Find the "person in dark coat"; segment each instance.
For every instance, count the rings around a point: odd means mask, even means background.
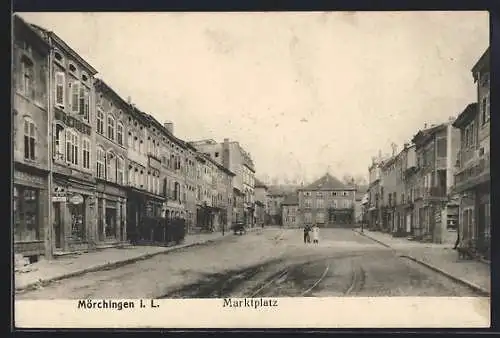
[[[305,225],[304,228],[304,243],[309,243],[310,241],[310,237],[309,233],[311,229],[310,229],[309,225]]]

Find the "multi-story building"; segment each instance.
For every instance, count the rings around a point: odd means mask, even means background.
[[[382,231],[395,232],[395,212],[397,201],[397,192],[398,188],[397,181],[397,177],[399,173],[398,162],[398,156],[394,155],[383,163],[381,168],[382,194]]]
[[[453,183],[453,174],[457,151],[459,146],[460,134],[459,130],[453,127],[451,118],[450,121],[421,130],[413,137],[412,142],[416,145],[415,149],[417,161],[417,186],[414,198],[414,207],[418,209],[417,218],[414,223],[414,233],[417,238],[438,243],[445,241],[452,241],[452,236],[447,227],[449,213],[454,213],[457,207],[453,198],[450,194]]]
[[[49,218],[50,198],[49,175],[52,153],[49,146],[51,142],[49,135],[50,125],[49,112],[49,90],[52,91],[49,78],[49,58],[50,48],[48,42],[34,29],[27,23],[17,16],[14,16],[13,27],[14,42],[13,47],[13,71],[12,75],[13,83],[12,91],[13,97],[13,128],[12,133],[14,169],[13,216],[14,252],[29,257],[37,258],[39,255],[52,256],[52,234],[51,229],[52,223]]]
[[[354,207],[354,222],[358,224],[360,224],[363,220],[364,211],[363,210],[363,199],[368,189],[366,186],[356,186],[355,196]]]
[[[94,247],[99,241],[97,229],[97,212],[95,170],[95,134],[96,118],[95,114],[94,75],[98,72],[74,50],[53,32],[48,31],[38,26],[31,25],[49,43],[51,50],[49,68],[49,80],[51,93],[49,103],[49,114],[52,118],[51,133],[53,137],[52,142],[52,182],[53,191],[51,223],[53,224],[54,243],[56,251],[67,251],[82,250]]]
[[[127,240],[126,229],[127,180],[128,174],[127,161],[127,145],[126,140],[127,132],[126,127],[129,115],[130,106],[110,87],[103,80],[95,79],[96,103],[96,134],[95,171],[97,187],[97,238],[99,242],[118,243]]]
[[[255,197],[256,219],[256,223],[261,225],[264,224],[269,224],[268,193],[268,187],[261,181],[256,178],[255,181]]]
[[[368,169],[369,173],[369,182],[368,191],[369,199],[367,207],[367,216],[368,228],[376,230],[381,230],[382,222],[383,187],[381,179],[381,168],[383,164],[383,159],[379,156],[378,158],[372,158],[372,163]]]
[[[282,203],[282,218],[283,226],[289,228],[296,228],[300,226],[299,219],[299,202],[297,192],[291,193],[287,195]]]
[[[230,228],[231,218],[232,191],[231,182],[234,174],[206,154],[200,153],[196,156],[199,173],[199,178],[197,187],[198,201],[197,218],[198,222],[197,225],[203,229],[216,231]]]
[[[282,225],[282,203],[285,201],[286,193],[281,190],[274,187],[270,187],[268,192],[267,205],[268,215],[269,215],[267,224],[278,225]]]
[[[327,173],[316,181],[305,187],[300,188],[298,192],[299,202],[299,220],[300,224],[316,224],[321,227],[334,227],[353,226],[354,222],[354,210],[355,186],[348,186],[344,184],[336,178]]]
[[[226,168],[235,174],[232,184],[233,190],[233,221],[242,222],[248,225],[253,225],[254,221],[254,213],[255,209],[253,205],[254,198],[255,176],[255,170],[253,162],[249,153],[245,151],[237,141],[231,141],[226,138],[221,144],[213,140],[203,140],[190,142],[198,151],[207,155]]]
[[[399,214],[398,232],[402,234],[409,235],[413,235],[414,223],[416,210],[414,207],[414,194],[417,175],[415,175],[417,167],[416,166],[416,158],[415,145],[413,144],[405,143],[402,151],[400,157],[401,162],[400,167],[401,173],[400,178],[403,188],[399,202],[396,206]]]
[[[127,118],[128,142],[127,140],[128,174],[127,207],[126,205],[127,217],[127,234],[130,239],[134,241],[140,240],[151,241],[151,232],[146,225],[148,219],[161,217],[165,209],[165,197],[160,187],[160,179],[161,163],[158,152],[153,148],[153,144],[157,145],[159,137],[161,137],[157,131],[158,124],[154,122],[151,116],[141,111],[134,106],[130,104],[130,114]]]
[[[460,130],[460,147],[455,176],[454,191],[459,194],[459,231],[461,240],[471,240],[479,252],[489,258],[490,254],[491,226],[490,167],[490,49],[488,48],[472,69],[472,74],[477,87],[477,102],[469,104],[454,122],[454,126]]]

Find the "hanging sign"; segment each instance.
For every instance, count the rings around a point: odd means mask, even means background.
[[[69,198],[69,202],[72,204],[77,205],[82,204],[84,201],[84,199],[82,195],[78,194],[74,194]]]

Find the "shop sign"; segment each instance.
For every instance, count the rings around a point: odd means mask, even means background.
[[[53,202],[66,202],[67,200],[66,192],[64,188],[60,187],[55,187],[53,192],[52,201]]]
[[[77,205],[82,204],[84,201],[84,199],[82,195],[78,194],[74,194],[69,198],[69,202],[72,204]]]

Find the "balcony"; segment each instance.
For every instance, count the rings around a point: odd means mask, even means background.
[[[455,174],[455,183],[454,192],[460,193],[475,186],[489,181],[490,177],[490,153],[487,153],[480,158],[474,161],[472,165],[466,168],[461,168],[459,172]]]
[[[447,199],[447,192],[445,187],[441,187],[437,186],[435,187],[431,187],[424,190],[424,199],[431,200],[440,200]]]

